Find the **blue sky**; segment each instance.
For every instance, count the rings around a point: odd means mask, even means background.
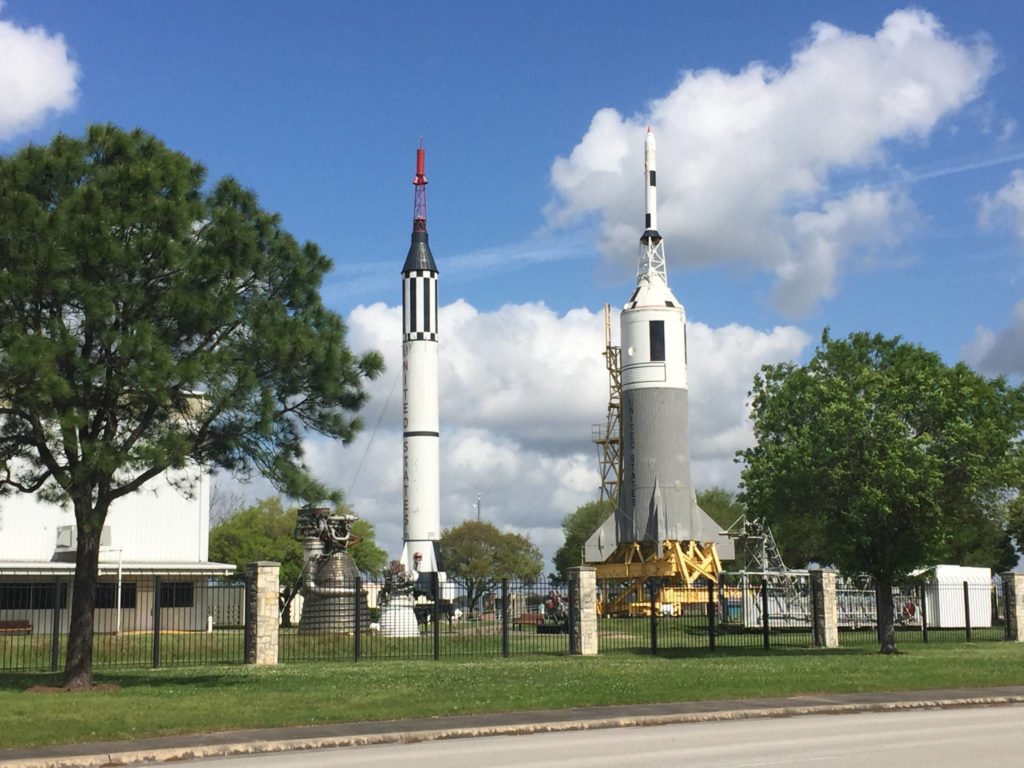
[[[686,306],[694,338],[690,354],[695,485],[736,485],[732,454],[750,441],[743,398],[760,364],[810,355],[823,326],[896,334],[991,374],[1024,374],[1024,66],[1019,49],[1024,11],[1019,3],[930,3],[912,8],[887,3],[467,3],[408,4],[128,2],[80,3],[8,0],[0,9],[0,153],[104,121],[145,129],[206,165],[212,178],[235,175],[299,238],[317,241],[336,263],[323,295],[349,322],[353,346],[376,347],[398,362],[399,269],[408,246],[415,150],[421,136],[427,151],[429,230],[442,281],[442,523],[449,525],[471,515],[477,493],[496,524],[528,533],[549,553],[559,544],[558,520],[595,494],[598,467],[589,429],[605,417],[602,305],[621,306],[633,283],[640,220],[643,127],[652,124],[658,137],[661,211],[672,288]],[[396,551],[401,495],[394,366],[372,389],[367,432],[349,448],[310,441],[310,466],[344,486],[359,513],[378,524],[384,543]],[[258,483],[238,491],[251,498],[269,490]]]

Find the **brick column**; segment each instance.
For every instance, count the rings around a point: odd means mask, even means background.
[[[1000,577],[1005,585],[1007,603],[1005,607],[1006,619],[1008,623],[1007,639],[1011,641],[1024,642],[1024,627],[1021,626],[1024,619],[1024,574],[1012,573],[1003,573]]]
[[[572,620],[573,642],[572,646],[578,655],[594,655],[598,653],[597,614],[596,616],[596,568],[589,566],[570,568],[570,578],[572,593],[572,605],[574,613]]]
[[[834,648],[839,646],[838,613],[838,607],[836,585],[836,574],[833,570],[809,570],[811,598],[814,602],[812,614],[814,618],[813,635],[815,647]]]
[[[280,563],[264,561],[247,564],[246,568],[245,660],[246,664],[265,665],[277,664],[278,659],[279,605],[279,575]]]

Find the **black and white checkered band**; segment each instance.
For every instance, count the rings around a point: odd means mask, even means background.
[[[415,332],[413,333],[405,334],[404,339],[406,341],[416,341],[421,340],[437,342],[437,334],[432,332]]]
[[[411,270],[408,272],[404,273],[404,277],[437,277],[437,272],[430,270]]]

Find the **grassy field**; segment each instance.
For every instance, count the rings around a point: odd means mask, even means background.
[[[629,703],[792,695],[801,693],[928,689],[932,688],[1024,684],[1024,646],[1008,643],[946,644],[916,645],[904,654],[885,658],[868,646],[828,651],[801,649],[756,650],[724,649],[714,654],[664,651],[660,656],[622,653],[583,658],[558,656],[432,661],[396,661],[365,663],[307,663],[258,668],[233,665],[98,673],[95,681],[118,686],[113,690],[69,694],[27,692],[30,687],[57,684],[56,676],[40,674],[0,674],[0,748],[256,727]]]

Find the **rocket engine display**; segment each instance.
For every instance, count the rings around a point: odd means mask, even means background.
[[[636,287],[620,314],[622,479],[617,507],[611,517],[585,542],[585,561],[595,563],[629,561],[630,553],[641,558],[661,557],[664,542],[694,542],[717,547],[718,556],[732,557],[734,544],[697,504],[690,473],[686,322],[685,309],[668,287],[663,240],[657,228],[656,146],[653,132],[648,127],[644,148],[646,215],[641,239]]]
[[[403,411],[403,550],[400,562],[410,572],[429,573],[441,570],[437,542],[440,535],[438,352],[438,271],[430,249],[427,233],[425,151],[421,146],[417,151],[412,239],[403,269]]]

